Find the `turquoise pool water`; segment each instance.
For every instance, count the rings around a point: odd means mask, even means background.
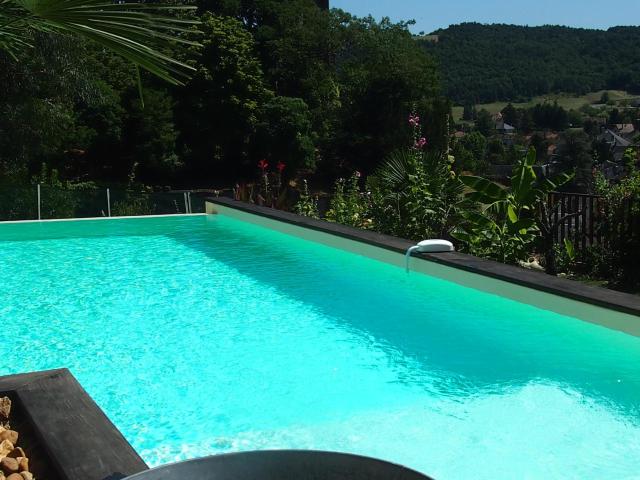
[[[0,375],[67,366],[150,465],[214,453],[246,449],[301,448],[339,450],[371,455],[405,464],[441,479],[640,479],[640,339],[420,274],[407,275],[398,268],[227,218],[199,216],[11,225],[0,225],[0,325]]]

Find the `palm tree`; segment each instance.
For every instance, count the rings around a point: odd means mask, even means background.
[[[24,51],[33,48],[30,42],[30,33],[35,31],[77,35],[93,41],[131,61],[137,66],[173,84],[181,85],[193,68],[163,52],[174,43],[198,45],[182,37],[196,21],[161,14],[168,10],[189,10],[195,7],[181,6],[172,6],[144,3],[124,3],[120,0],[0,0],[0,50],[6,51],[14,60],[18,60]]]

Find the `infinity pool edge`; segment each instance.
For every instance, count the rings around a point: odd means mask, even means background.
[[[410,271],[433,276],[484,292],[508,298],[523,303],[640,337],[640,297],[549,275],[457,252],[418,254],[411,259]],[[404,239],[298,215],[291,213],[225,198],[208,198],[205,203],[207,215],[219,214],[268,228],[404,268],[406,250],[415,243]]]

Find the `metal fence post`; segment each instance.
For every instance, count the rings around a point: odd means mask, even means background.
[[[111,213],[110,196],[110,190],[108,187],[106,190],[107,201],[107,205],[108,217],[111,217]]]
[[[188,203],[189,209],[189,213],[191,214],[193,213],[192,210],[191,193],[190,190],[188,193],[187,191]]]
[[[183,192],[185,207],[185,214],[188,214],[188,206],[187,193],[185,192]]]
[[[37,202],[38,220],[41,220],[41,185],[39,184],[37,184]]]

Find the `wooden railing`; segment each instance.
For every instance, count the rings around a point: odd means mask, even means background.
[[[554,223],[558,223],[554,233],[554,241],[559,244],[564,244],[566,239],[573,243],[576,248],[583,249],[595,245],[601,245],[614,238],[629,237],[640,235],[640,215],[634,213],[636,206],[631,200],[621,202],[620,210],[615,215],[616,220],[615,224],[611,224],[607,209],[612,207],[608,206],[601,196],[595,195],[574,193],[552,192],[549,197],[549,206]],[[562,217],[566,220],[558,222]]]

